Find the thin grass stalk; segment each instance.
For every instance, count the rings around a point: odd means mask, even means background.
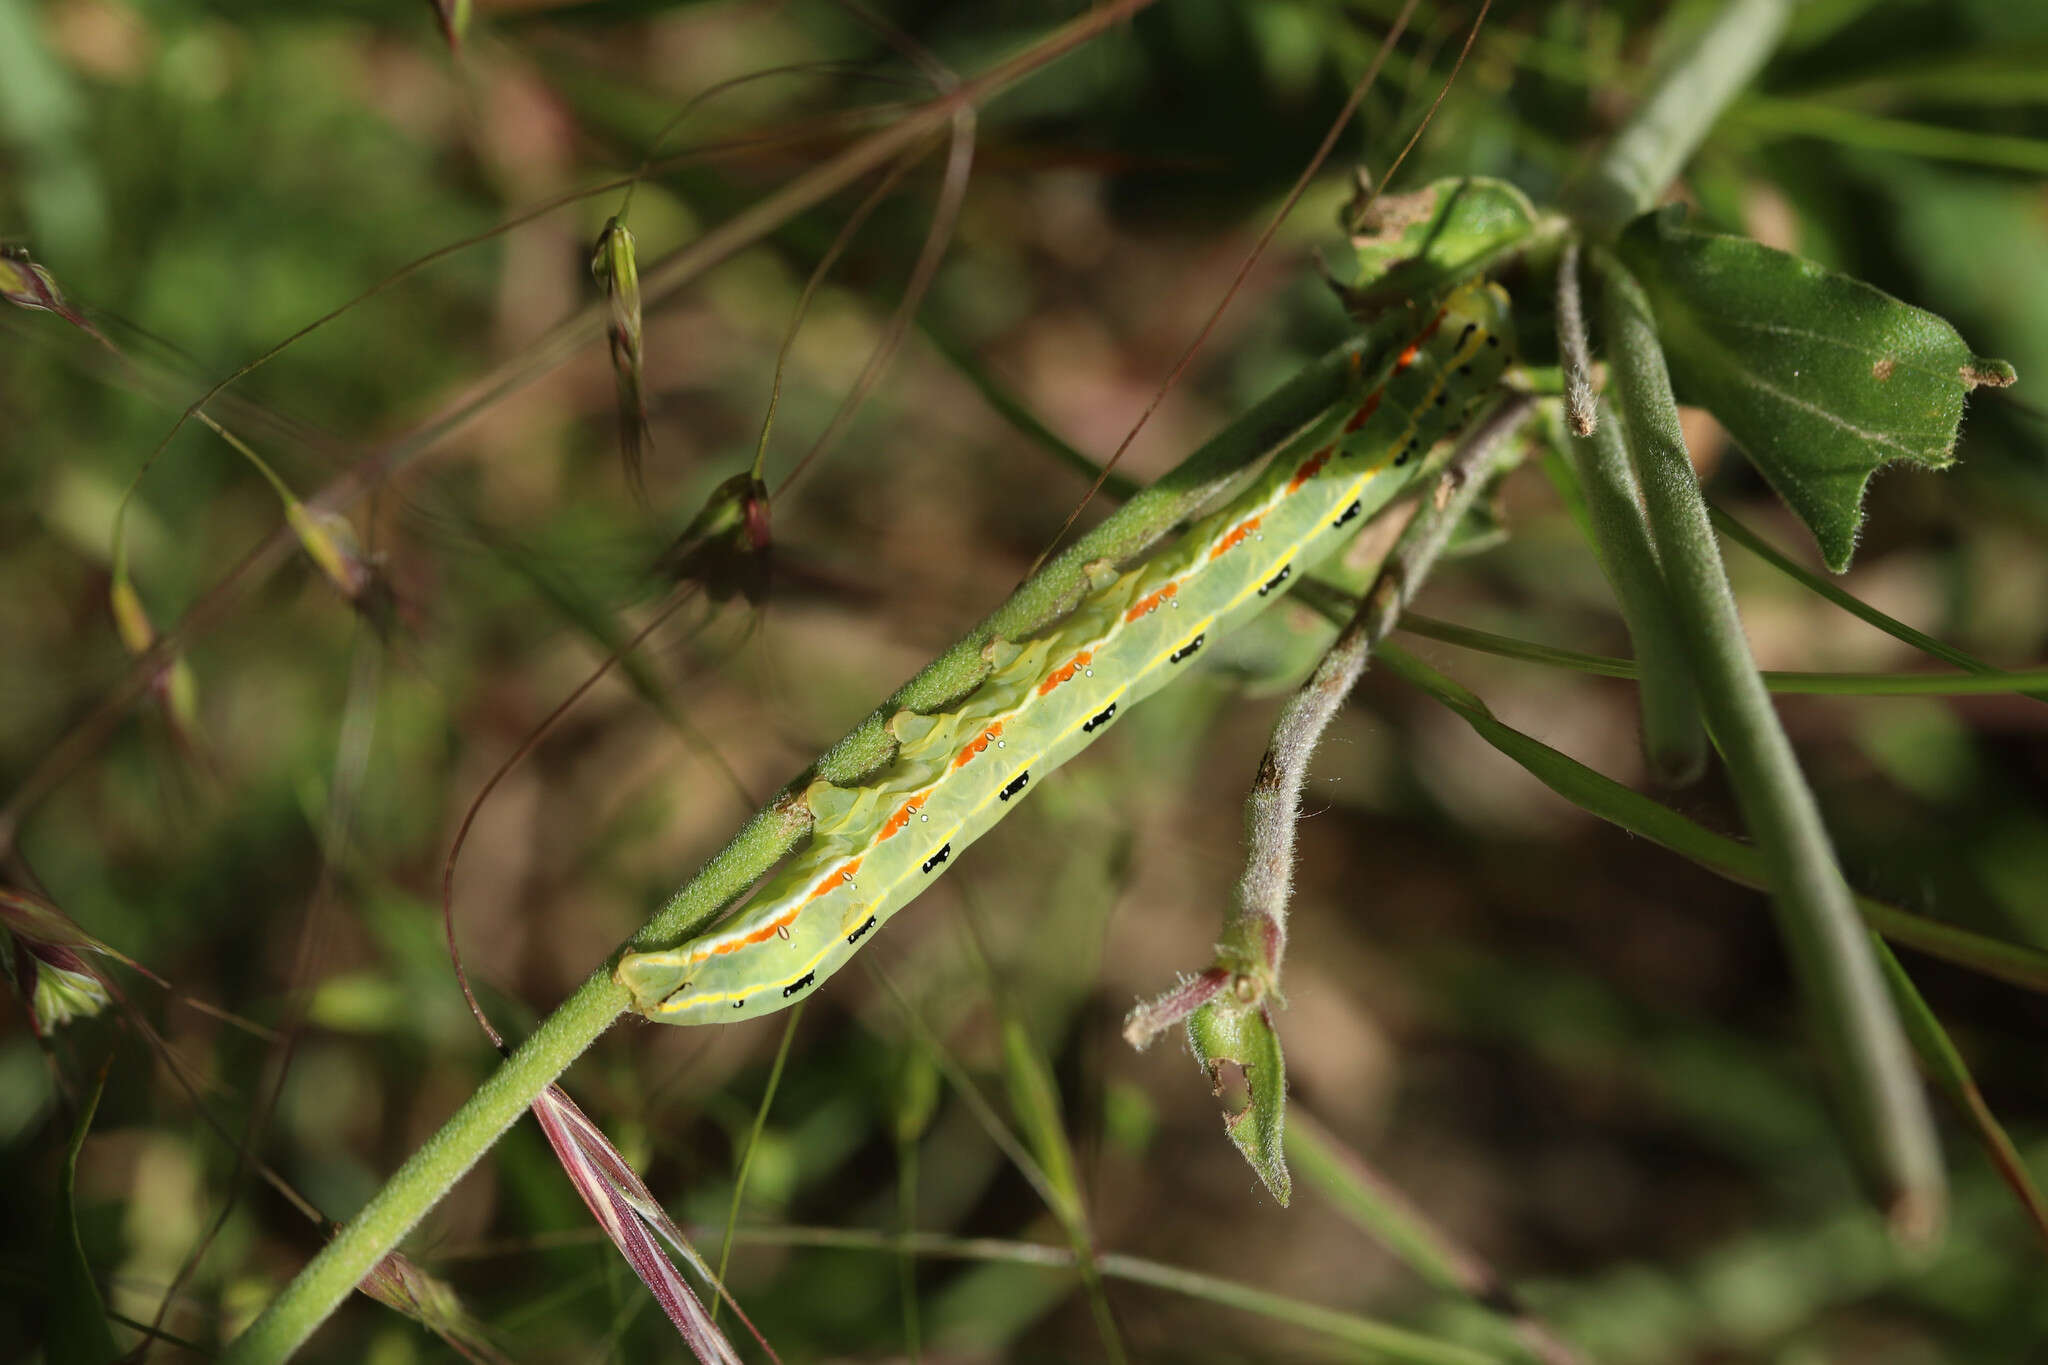
[[[1385,644],[1379,654],[1387,668],[1459,714],[1482,738],[1572,804],[1635,835],[1643,837],[1730,880],[1757,889],[1768,889],[1766,865],[1759,848],[1709,831],[1687,817],[1499,721],[1477,696],[1405,650]],[[1869,927],[1890,940],[1964,968],[2035,992],[2048,992],[2048,951],[2003,941],[1930,919],[1860,894],[1853,901]]]
[[[1308,1113],[1298,1107],[1288,1138],[1289,1155],[1340,1214],[1435,1287],[1454,1292],[1500,1316],[1541,1365],[1584,1365],[1583,1358],[1521,1300],[1493,1266],[1425,1214],[1401,1189]]]
[[[1782,574],[1859,619],[1925,653],[1972,673],[2011,682],[2010,690],[2021,691],[2036,700],[2048,701],[2048,690],[2035,690],[2042,684],[2003,671],[1969,653],[1915,629],[1855,597],[1835,583],[1799,565],[1729,513],[1710,505],[1709,515],[1716,530]]]
[[[726,1284],[733,1238],[755,1154],[763,1137],[771,1108],[780,1085],[790,1049],[809,1001],[801,1000],[788,1013],[777,1050],[734,1181],[715,1274],[715,1283]],[[720,1305],[715,1297],[710,1307],[711,1322],[716,1323]]]
[[[1849,672],[1766,670],[1760,676],[1772,693],[1848,697],[2033,695],[2033,689],[2048,688],[2048,668],[2002,671],[1986,667],[1982,671],[1965,673],[1935,671],[1895,672]],[[1409,612],[1402,615],[1398,630],[1483,653],[1596,675],[1633,680],[1641,676],[1635,661],[1541,644]],[[1298,600],[1318,599],[1331,590],[1313,580],[1297,591]]]
[[[1946,1092],[1975,1131],[1998,1172],[2044,1239],[2048,1241],[2048,1208],[2009,1137],[1989,1109],[1954,1045],[1882,939],[1888,939],[2030,990],[2048,990],[2048,952],[2004,943],[1930,921],[1859,895],[1856,906],[1876,936],[1873,946],[1921,1067]],[[1719,836],[1498,720],[1479,697],[1415,657],[1390,645],[1382,651],[1382,663],[1460,716],[1483,739],[1574,805],[1627,831],[1649,839],[1733,881],[1766,890],[1762,855],[1754,847]]]
[[[1369,1359],[1407,1365],[1511,1365],[1508,1357],[1212,1275],[1129,1254],[1110,1251],[1098,1259],[1104,1276],[1153,1287],[1297,1327],[1366,1352]],[[766,1245],[812,1247],[862,1251],[904,1251],[927,1256],[1022,1265],[1071,1272],[1076,1258],[1070,1249],[1050,1244],[924,1234],[903,1237],[857,1229],[787,1227],[740,1229],[739,1241]]]
[[[1953,1040],[1890,950],[1879,939],[1874,946],[1924,1071],[1971,1125],[1995,1170],[2013,1193],[2043,1243],[2048,1245],[2048,1206],[2014,1143],[1989,1107]]]

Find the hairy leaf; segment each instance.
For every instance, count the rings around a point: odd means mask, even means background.
[[[1681,207],[1644,214],[1624,230],[1617,249],[1650,298],[1678,397],[1711,411],[1815,536],[1831,570],[1847,568],[1861,523],[1863,494],[1874,471],[1898,460],[1937,469],[1951,464],[1966,395],[1975,387],[2013,383],[2011,366],[1975,356],[1948,322],[1858,281],[1754,241],[1686,228]]]

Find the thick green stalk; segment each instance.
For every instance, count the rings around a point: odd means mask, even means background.
[[[1779,42],[1792,8],[1791,0],[1730,0],[1713,22],[1685,47],[1611,144],[1575,197],[1578,218],[1595,231],[1612,232],[1628,219],[1653,206],[1736,95],[1754,78]]]
[[[1859,1141],[1896,1231],[1912,1241],[1931,1237],[1945,1215],[1945,1178],[1931,1119],[1898,1019],[1814,800],[1749,651],[1701,490],[1687,453],[1661,345],[1647,301],[1626,271],[1610,259],[1603,261],[1603,312],[1613,380],[1650,530],[1710,732],[1724,760],[1748,829],[1765,859],[1781,931],[1838,1081],[1849,1132]]]

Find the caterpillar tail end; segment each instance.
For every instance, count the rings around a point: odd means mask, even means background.
[[[654,1020],[663,1020],[673,1013],[672,997],[689,983],[677,954],[662,952],[630,953],[621,958],[612,973],[614,980],[632,996],[631,1008],[637,1013]]]

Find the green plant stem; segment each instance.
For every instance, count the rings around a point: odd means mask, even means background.
[[[1640,496],[1614,414],[1599,404],[1593,431],[1587,436],[1569,435],[1566,446],[1573,473],[1583,494],[1595,553],[1613,590],[1635,652],[1639,679],[1638,700],[1643,749],[1653,774],[1662,785],[1681,786],[1696,780],[1706,767],[1706,743],[1696,692],[1689,676],[1663,572],[1652,549]]]
[[[1913,628],[1853,596],[1838,585],[1798,564],[1733,516],[1711,505],[1708,511],[1717,531],[1783,574],[1861,620],[1923,652],[1992,681],[2003,681],[2010,685],[1986,689],[2022,691],[2037,700],[2048,701],[2048,691],[2031,691],[2040,684],[2012,676],[1960,649]]]
[[[1334,1211],[1403,1262],[1430,1285],[1459,1294],[1500,1317],[1539,1365],[1586,1365],[1582,1357],[1525,1305],[1491,1265],[1436,1224],[1398,1187],[1313,1116],[1298,1107],[1287,1136],[1288,1154],[1304,1172],[1306,1182],[1319,1190]]]
[[[1559,255],[1556,297],[1556,328],[1564,391],[1564,417],[1568,432],[1575,438],[1591,437],[1598,424],[1589,337],[1585,326],[1580,271],[1582,244],[1576,236],[1567,238]]]
[[[762,1140],[770,1110],[779,1087],[791,1045],[799,1027],[807,1000],[800,1000],[785,1019],[782,1037],[736,1174],[716,1270],[716,1279],[719,1285],[725,1284],[734,1234],[753,1160]],[[709,1312],[712,1324],[716,1324],[722,1296],[713,1294]]]
[[[1687,819],[1498,720],[1479,697],[1407,652],[1388,645],[1381,650],[1382,664],[1462,717],[1486,741],[1577,807],[1744,885],[1765,886],[1763,859],[1756,848],[1709,832]],[[1991,1161],[2044,1239],[2048,1239],[2048,1207],[2010,1138],[1985,1103],[1957,1050],[1907,975],[1881,941],[1872,944],[1923,1070],[1947,1093],[1976,1132]],[[2034,990],[2048,989],[2048,953],[1942,925],[1860,896],[1857,906],[1873,933],[1959,965]],[[1439,1267],[1444,1264],[1440,1251],[1432,1258]]]
[[[1326,727],[1362,677],[1373,649],[1392,631],[1405,604],[1426,579],[1451,534],[1482,492],[1520,453],[1508,440],[1528,417],[1534,400],[1518,396],[1509,398],[1473,427],[1439,477],[1444,496],[1423,504],[1390,553],[1357,610],[1310,675],[1283,707],[1247,798],[1245,820],[1249,850],[1236,895],[1221,932],[1216,965],[1258,980],[1263,994],[1278,988],[1285,945],[1300,797],[1311,758]]]
[[[937,710],[978,686],[988,667],[981,651],[992,637],[1018,637],[1062,613],[1085,590],[1085,566],[1097,559],[1124,559],[1137,554],[1233,481],[1244,468],[1283,442],[1319,440],[1326,415],[1402,336],[1405,320],[1394,318],[1338,347],[1248,412],[1034,576],[977,628],[925,669],[750,820],[735,839],[665,905],[627,946],[640,951],[674,944],[706,922],[807,835],[812,821],[800,795],[810,776],[843,783],[855,781],[891,756],[886,720],[898,709]],[[613,981],[609,963],[591,975],[394,1175],[231,1345],[223,1360],[233,1365],[284,1360],[548,1085],[626,1009],[630,996]]]
[[[1909,1242],[1931,1239],[1945,1217],[1945,1179],[1931,1118],[1900,1024],[1809,789],[1750,655],[1699,484],[1688,456],[1655,323],[1638,285],[1616,262],[1603,259],[1603,311],[1612,377],[1657,554],[1710,732],[1723,757],[1745,820],[1767,866],[1781,933],[1822,1036],[1846,1111],[1847,1129],[1859,1144],[1896,1232]]]
[[[2028,689],[2048,686],[2048,668],[2003,672],[1961,673],[1939,672],[1837,672],[1765,671],[1761,675],[1768,690],[1778,694],[1838,696],[1960,696],[2028,694]],[[1633,660],[1549,646],[1412,613],[1404,613],[1397,628],[1405,632],[1474,651],[1607,677],[1636,680],[1640,673]],[[1305,600],[1312,584],[1296,591]]]
[[[1595,231],[1610,232],[1656,202],[1736,95],[1758,72],[1777,45],[1793,8],[1791,0],[1730,0],[1705,30],[1690,41],[1607,149],[1576,196],[1579,218]]]
[[[1366,1351],[1371,1359],[1425,1365],[1506,1365],[1506,1357],[1211,1275],[1132,1255],[1112,1252],[1098,1257],[1104,1276],[1146,1285],[1286,1323]],[[1049,1244],[982,1238],[960,1238],[928,1233],[897,1236],[860,1229],[784,1227],[740,1229],[737,1239],[743,1243],[899,1253],[1014,1264],[1066,1271],[1074,1269],[1075,1257],[1070,1249]]]
[[[1102,493],[1121,503],[1135,495],[1143,486],[1117,471],[1109,470],[1047,427],[1023,401],[1004,386],[968,345],[948,329],[926,318],[919,318],[919,325],[927,341],[978,391],[988,406],[1042,451],[1082,477],[1090,485],[1100,482]]]
[[[1487,742],[1578,808],[1744,886],[1768,890],[1767,868],[1758,847],[1711,832],[1685,816],[1499,721],[1478,696],[1406,651],[1388,643],[1377,652],[1384,666],[1459,714]],[[1888,940],[1969,970],[2031,991],[2048,992],[2048,953],[1935,921],[1860,894],[1853,901],[1865,924]],[[1332,610],[1317,598],[1305,597],[1309,584],[1295,594],[1334,621],[1346,619],[1342,606]]]
[[[2008,169],[2036,175],[2048,174],[2048,142],[2036,137],[1996,134],[1874,115],[1809,98],[1793,100],[1753,96],[1743,99],[1730,113],[1730,119],[1744,134],[1761,138],[1812,137],[1903,156],[1952,161],[1979,167]]]

